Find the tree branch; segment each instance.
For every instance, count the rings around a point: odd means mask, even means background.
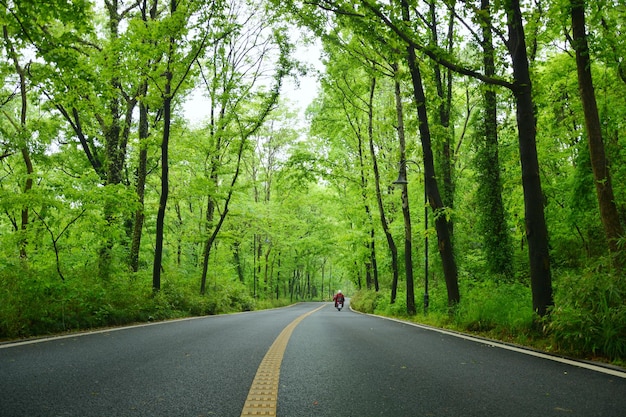
[[[423,53],[437,63],[459,74],[466,75],[484,82],[488,84],[501,86],[511,90],[515,88],[514,84],[501,78],[488,77],[481,73],[461,66],[449,61],[442,57],[434,51],[417,42],[407,33],[394,23],[386,16],[382,13],[380,9],[374,5],[368,0],[360,0],[362,5],[369,9],[375,15],[402,40],[415,49]]]

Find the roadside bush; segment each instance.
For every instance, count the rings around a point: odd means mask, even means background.
[[[241,285],[237,283],[222,289],[226,293],[228,304],[227,308],[231,311],[253,311],[256,307],[256,303],[254,298],[250,296],[246,289]]]
[[[596,271],[588,271],[583,274],[564,274],[555,283],[555,305],[548,319],[546,327],[558,348],[581,355],[602,355],[612,359],[622,360],[626,359],[626,306],[624,302],[626,281],[623,277]]]
[[[379,293],[377,297],[376,302],[375,312],[382,315],[397,317],[407,317],[406,293],[402,292],[397,292],[396,298],[394,304],[390,304],[391,298],[389,293],[383,294]]]
[[[485,332],[507,333],[514,334],[527,331],[532,328],[533,318],[531,290],[526,286],[518,283],[497,283],[491,280],[486,280],[474,284],[466,290],[455,312],[455,322],[459,327],[470,331]]]
[[[97,278],[92,264],[87,263],[67,270],[64,275],[65,279],[61,279],[54,264],[46,265],[38,264],[36,269],[21,263],[19,259],[0,257],[0,339],[15,339],[102,327],[176,318],[246,311],[289,304],[289,300],[254,300],[244,284],[225,275],[213,278],[204,296],[199,293],[199,282],[187,271],[174,269],[162,276],[161,290],[155,293],[152,288],[152,278],[149,270],[136,273],[120,272],[118,267],[106,280]]]
[[[375,313],[377,306],[378,302],[382,299],[383,295],[381,292],[370,291],[366,290],[360,290],[355,293],[350,299],[350,303],[351,307],[358,311],[371,314]]]

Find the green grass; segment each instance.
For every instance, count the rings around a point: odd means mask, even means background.
[[[89,274],[77,272],[67,277],[65,281],[60,280],[53,270],[50,275],[24,270],[14,275],[0,274],[0,340],[8,340],[143,322],[195,316],[210,315],[263,309],[287,305],[290,300],[255,300],[239,281],[220,281],[212,283],[205,295],[200,295],[198,280],[189,278],[187,274],[165,275],[162,280],[161,291],[154,293],[151,286],[151,277],[147,274],[130,274],[113,276],[106,282],[94,280]]]

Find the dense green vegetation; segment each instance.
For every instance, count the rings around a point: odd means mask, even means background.
[[[626,356],[625,260],[626,184],[626,79],[625,46],[619,36],[626,21],[626,9],[617,1],[479,2],[346,1],[274,2],[168,0],[26,0],[2,2],[2,45],[0,109],[0,338],[15,338],[134,322],[265,308],[302,300],[329,299],[338,288],[354,295],[353,305],[364,311],[405,317],[585,357],[597,356],[619,362]],[[318,76],[320,88],[303,121],[294,101],[301,92],[287,88],[305,76]],[[319,74],[296,59],[298,47],[308,42],[318,47],[325,67]]]

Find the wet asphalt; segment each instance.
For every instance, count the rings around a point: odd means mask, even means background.
[[[346,308],[339,312],[329,305],[306,318],[293,331],[281,365],[277,413],[278,417],[477,416],[543,417],[548,416],[626,416],[626,378],[608,374],[498,348],[486,341],[472,341],[403,323],[355,313]],[[139,416],[238,417],[258,366],[272,343],[285,326],[301,315],[320,306],[316,303],[301,303],[281,309],[153,324],[18,345],[0,344],[0,417],[66,416],[87,417]]]

